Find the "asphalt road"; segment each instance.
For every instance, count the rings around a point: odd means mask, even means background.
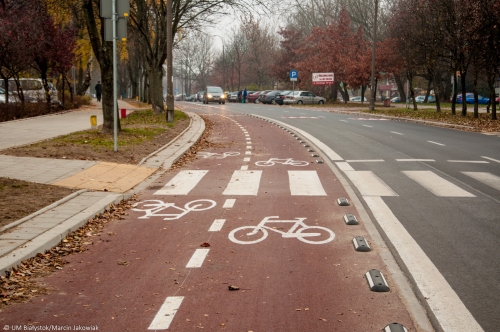
[[[271,105],[229,104],[209,106],[237,113],[258,115],[277,120],[303,130],[325,144],[338,155],[333,160],[350,181],[364,204],[372,213],[399,256],[401,265],[420,289],[429,306],[439,318],[444,321],[454,318],[441,312],[448,304],[454,309],[461,301],[472,316],[485,331],[497,331],[500,324],[500,251],[496,248],[500,234],[500,136],[488,135],[407,122],[385,120],[375,117],[317,111],[313,109],[284,107]],[[397,227],[383,224],[391,219]],[[458,318],[461,311],[455,311]]]

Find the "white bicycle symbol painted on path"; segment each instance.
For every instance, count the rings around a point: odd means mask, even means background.
[[[269,160],[265,161],[259,161],[254,163],[258,166],[272,166],[276,164],[290,165],[293,166],[306,166],[310,163],[306,161],[302,161],[294,160],[291,158],[282,159],[276,158],[270,158]]]
[[[223,159],[227,157],[238,156],[240,155],[240,152],[224,152],[220,154],[218,153],[207,152],[201,151],[202,152],[198,152],[198,155],[205,159],[213,156],[217,158],[215,159]]]
[[[276,219],[272,220],[272,218],[280,218],[277,216],[270,216],[265,218],[256,226],[242,226],[231,231],[228,236],[232,242],[240,244],[254,244],[262,241],[267,238],[269,233],[268,230],[279,233],[281,234],[283,238],[296,238],[303,242],[311,244],[324,244],[334,240],[335,236],[334,232],[327,228],[320,226],[308,226],[303,221],[307,218],[296,218],[292,220],[280,220]],[[286,233],[276,228],[265,226],[266,223],[295,223]]]
[[[133,205],[132,210],[142,212],[146,212],[144,216],[139,217],[139,219],[148,219],[151,217],[164,217],[163,220],[175,220],[180,218],[192,211],[201,211],[210,209],[216,206],[216,202],[212,200],[204,199],[200,199],[189,202],[184,205],[184,208],[176,206],[175,203],[166,203],[160,200],[147,200],[137,203]],[[160,213],[170,208],[173,209],[178,213]]]

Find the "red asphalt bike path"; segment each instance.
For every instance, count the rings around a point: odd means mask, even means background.
[[[288,132],[260,119],[243,115],[230,115],[223,110],[210,110],[206,115],[214,125],[210,139],[216,145],[199,154],[196,159],[179,168],[169,170],[141,194],[137,209],[146,209],[149,199],[173,204],[148,216],[144,211],[130,211],[126,218],[107,225],[102,235],[96,238],[87,252],[67,257],[69,263],[62,270],[40,280],[53,290],[50,294],[36,297],[28,303],[12,305],[0,314],[0,325],[18,325],[97,326],[100,331],[141,331],[154,330],[189,331],[201,328],[210,331],[379,331],[392,322],[397,322],[414,331],[416,324],[387,271],[354,206],[339,206],[336,199],[349,196],[327,164],[317,164],[308,149]],[[294,176],[302,176],[299,171],[318,177],[326,195],[292,195],[291,183]],[[187,194],[161,194],[167,184],[181,173],[189,176],[201,171],[207,171]],[[371,292],[364,274],[371,268],[382,271],[390,287],[390,292]],[[264,231],[248,236],[252,228],[238,232],[232,232],[242,226],[256,226],[265,219],[295,221],[267,224],[268,237],[260,242],[243,244],[237,242],[256,241]],[[271,166],[259,166],[254,163],[273,158],[309,162],[306,166],[275,164]],[[364,236],[372,246],[371,252],[355,252],[352,240],[355,236]],[[228,193],[231,181],[237,188],[239,180],[246,183],[241,191],[258,185],[257,194]],[[313,233],[319,236],[286,235],[298,217],[311,229],[300,227],[294,232]],[[344,215],[350,213],[358,217],[359,225],[345,225]],[[175,207],[185,208],[184,215],[166,220],[161,214],[183,212]],[[186,203],[189,208],[203,203],[204,210],[185,210]],[[245,175],[254,176],[261,174],[259,181],[245,180]],[[235,199],[233,208],[223,208],[228,199]],[[329,232],[313,227],[323,227],[334,232],[333,241]],[[303,182],[311,183],[306,179],[294,183],[300,189]],[[229,286],[237,286],[239,290],[229,290]]]

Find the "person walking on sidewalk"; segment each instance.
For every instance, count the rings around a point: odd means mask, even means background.
[[[243,93],[243,96],[242,103],[245,103],[247,98],[247,90],[245,86]]]
[[[100,102],[101,100],[102,90],[102,86],[99,80],[95,87],[97,101]]]

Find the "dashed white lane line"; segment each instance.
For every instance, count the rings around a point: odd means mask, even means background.
[[[248,137],[247,136],[246,140],[249,141],[252,139]]]
[[[435,162],[435,160],[433,159],[396,159],[396,161],[401,162],[410,162],[414,161],[419,162]]]
[[[482,161],[466,160],[447,160],[448,162],[455,163],[471,163],[486,164],[490,162],[486,161]]]
[[[485,156],[481,156],[482,158],[490,160],[495,162],[500,163],[500,160],[495,159]]]
[[[427,142],[441,146],[447,146],[444,144],[432,141],[427,141]]]
[[[233,208],[235,203],[236,199],[226,199],[226,200],[222,208]]]
[[[245,155],[250,155],[253,153],[250,151],[245,151]]]
[[[366,127],[372,128],[374,126],[366,125],[362,125]]]
[[[186,268],[197,268],[201,267],[210,249],[196,249],[188,263],[187,262]]]
[[[168,329],[184,298],[183,296],[174,296],[170,297],[167,297],[165,301],[160,308],[157,313],[154,319],[148,328],[148,330],[164,330]]]
[[[199,182],[208,172],[207,170],[184,170],[186,171],[181,171],[173,178],[161,189],[155,192],[154,195],[187,195]]]
[[[248,165],[244,165],[242,166],[241,166],[240,170],[248,170]]]
[[[384,162],[384,160],[382,159],[376,159],[372,160],[346,160],[346,162],[354,163],[359,162],[363,163],[366,162]]]
[[[247,171],[237,170],[234,171],[229,183],[223,193],[223,195],[252,195],[254,196],[258,194],[258,191],[262,174],[262,170]]]
[[[244,158],[243,161],[245,162],[249,162],[250,160],[250,158],[246,157],[248,158]]]
[[[346,120],[340,120],[338,121],[345,122],[349,122]]]
[[[385,203],[381,197],[364,197],[364,199],[383,230],[391,241],[405,265],[414,279],[418,287],[444,331],[483,331],[482,329],[440,272],[404,227]]]
[[[336,162],[337,167],[338,166],[340,170],[345,171],[354,171],[354,169],[346,162]]]
[[[216,232],[221,230],[226,220],[227,219],[215,219],[210,228],[209,229],[210,232]]]
[[[494,188],[498,190],[500,190],[500,177],[497,176],[490,173],[484,172],[460,172],[474,179]]]
[[[437,175],[431,171],[402,171],[402,173],[406,175],[413,180],[437,196],[442,197],[474,197],[476,196],[464,190],[450,182]]]
[[[405,135],[403,134],[398,132],[392,131],[390,131],[391,133],[399,135]]]
[[[252,147],[253,146],[250,145],[246,146],[246,149],[252,149]]]
[[[327,195],[322,185],[318,175],[316,171],[288,171],[290,191],[292,196],[325,196]]]

